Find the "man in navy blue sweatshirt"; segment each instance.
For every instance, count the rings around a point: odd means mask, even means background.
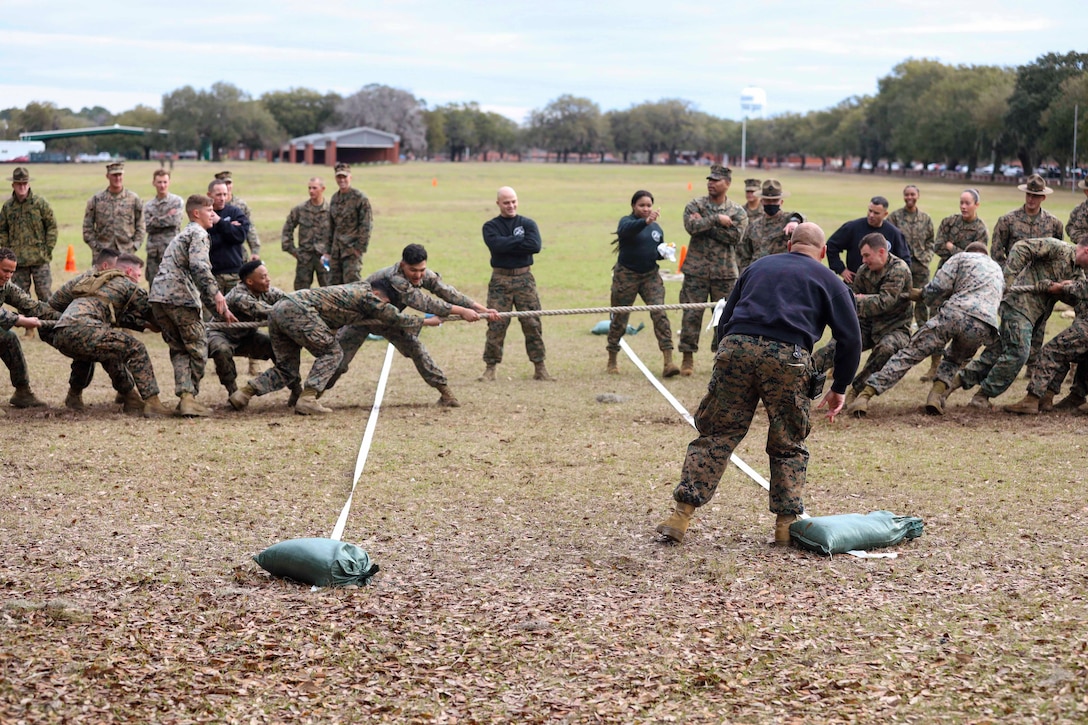
[[[741,275],[726,304],[718,328],[720,343],[709,388],[694,417],[700,436],[689,444],[680,481],[673,493],[676,509],[656,528],[659,534],[680,543],[695,509],[711,500],[733,451],[747,433],[758,404],[762,399],[770,422],[766,447],[770,460],[770,511],[776,514],[774,543],[789,545],[789,526],[804,510],[802,497],[809,455],[805,443],[810,427],[810,383],[814,374],[810,359],[814,344],[822,337],[825,327],[830,326],[837,343],[832,387],[818,406],[827,408],[832,421],[842,408],[846,390],[856,372],[862,349],[861,334],[852,291],[821,262],[826,252],[824,233],[816,224],[804,223],[797,227],[789,244],[789,253],[767,256],[752,263]]]
[[[231,194],[224,180],[214,180],[209,184],[208,193],[213,203],[213,208],[219,220],[208,229],[210,247],[209,254],[212,271],[221,292],[225,295],[239,283],[239,269],[247,260],[243,248],[246,238],[249,222],[238,208],[227,203]]]
[[[860,248],[862,239],[868,234],[879,233],[888,240],[890,252],[910,265],[911,261],[910,249],[901,231],[891,223],[886,220],[889,214],[889,202],[884,196],[873,196],[870,201],[866,217],[860,218],[843,224],[827,241],[828,266],[848,284],[852,284],[855,274],[862,263]],[[840,257],[841,251],[846,253],[845,265]]]

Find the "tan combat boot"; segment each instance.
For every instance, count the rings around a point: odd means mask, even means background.
[[[174,414],[170,409],[164,406],[161,402],[158,394],[155,394],[143,401],[143,417],[148,418],[155,418],[170,417]]]
[[[65,398],[64,404],[66,408],[76,411],[84,411],[86,408],[81,396],[81,391],[71,388],[70,388]]]
[[[1028,392],[1022,400],[1017,403],[1003,406],[1003,409],[1007,412],[1024,415],[1037,415],[1040,411],[1040,407],[1041,397]]]
[[[256,395],[256,391],[251,385],[247,383],[229,396],[229,404],[236,410],[242,410],[246,408],[251,398]]]
[[[1039,408],[1040,412],[1049,412],[1053,410],[1055,406],[1054,401],[1055,392],[1047,389],[1040,400]]]
[[[201,403],[197,401],[192,393],[185,392],[181,394],[176,410],[177,415],[184,417],[205,417],[210,415],[211,411]]]
[[[125,395],[122,412],[127,415],[132,415],[139,416],[143,414],[145,407],[144,402],[137,390],[134,388]]]
[[[460,403],[447,385],[442,385],[437,388],[441,396],[436,404],[441,407],[447,407],[454,408],[461,407]]]
[[[798,516],[793,514],[777,514],[774,535],[774,544],[777,546],[789,546],[791,542],[790,531],[790,525],[798,519]]]
[[[254,377],[261,374],[261,370],[260,363],[257,359],[250,358],[248,364],[248,374]]]
[[[478,381],[485,382],[494,382],[496,378],[496,364],[487,364],[484,371],[478,379]]]
[[[43,407],[47,407],[46,403],[35,396],[29,386],[17,386],[14,393],[9,401],[11,406],[17,408]]]
[[[1059,402],[1054,405],[1054,410],[1073,410],[1078,408],[1088,402],[1085,397],[1079,395],[1071,392]]]
[[[692,352],[682,352],[682,361],[679,374],[684,377],[691,376],[694,371],[694,358]]]
[[[680,369],[673,361],[673,352],[670,348],[669,350],[663,350],[663,368],[662,377],[667,378],[676,376],[681,373]]]
[[[867,385],[858,395],[854,402],[844,411],[849,415],[860,418],[866,417],[868,408],[869,401],[877,394],[873,387]]]
[[[852,386],[849,386],[844,399],[844,406],[849,407],[856,399],[858,395],[858,391]]]
[[[312,388],[304,388],[294,408],[295,413],[299,415],[322,415],[334,412],[330,409],[318,402],[316,397],[317,391]]]
[[[676,502],[672,513],[660,524],[655,528],[658,533],[677,543],[681,543],[696,508],[694,505]]]
[[[968,404],[970,407],[982,410],[991,410],[993,407],[988,396],[980,391],[976,392]]]
[[[533,379],[539,381],[555,381],[556,379],[549,374],[543,361],[534,363],[535,370]]]
[[[936,353],[931,356],[931,364],[930,368],[921,378],[921,382],[931,382],[936,380],[937,372],[944,353]]]
[[[617,355],[619,354],[615,351],[608,351],[608,360],[606,368],[606,372],[609,374],[619,374]]]
[[[936,379],[933,384],[926,401],[925,407],[926,413],[933,415],[943,415],[945,398],[949,387],[942,381]]]

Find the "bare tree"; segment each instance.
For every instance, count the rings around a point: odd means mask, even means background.
[[[365,126],[400,135],[403,149],[412,151],[417,154],[423,154],[427,147],[426,134],[427,130],[423,112],[425,108],[424,102],[406,91],[379,84],[369,84],[356,93],[344,98],[337,106],[338,122],[334,130],[361,126]]]

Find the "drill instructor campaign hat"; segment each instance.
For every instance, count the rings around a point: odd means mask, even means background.
[[[760,198],[773,199],[781,199],[789,196],[789,194],[783,191],[782,185],[780,181],[776,179],[769,179],[763,182],[761,190],[757,196]]]
[[[1017,187],[1019,191],[1025,192],[1031,194],[1044,196],[1053,193],[1053,189],[1046,186],[1045,182],[1041,176],[1037,174],[1033,174],[1027,178],[1026,184],[1022,184]]]
[[[27,169],[24,167],[16,167],[13,172],[11,178],[6,180],[14,183],[28,183],[32,180]]]

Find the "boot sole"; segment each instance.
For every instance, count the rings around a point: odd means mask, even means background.
[[[664,525],[660,525],[656,528],[656,532],[676,543],[681,543],[684,537],[684,532],[678,530]]]

